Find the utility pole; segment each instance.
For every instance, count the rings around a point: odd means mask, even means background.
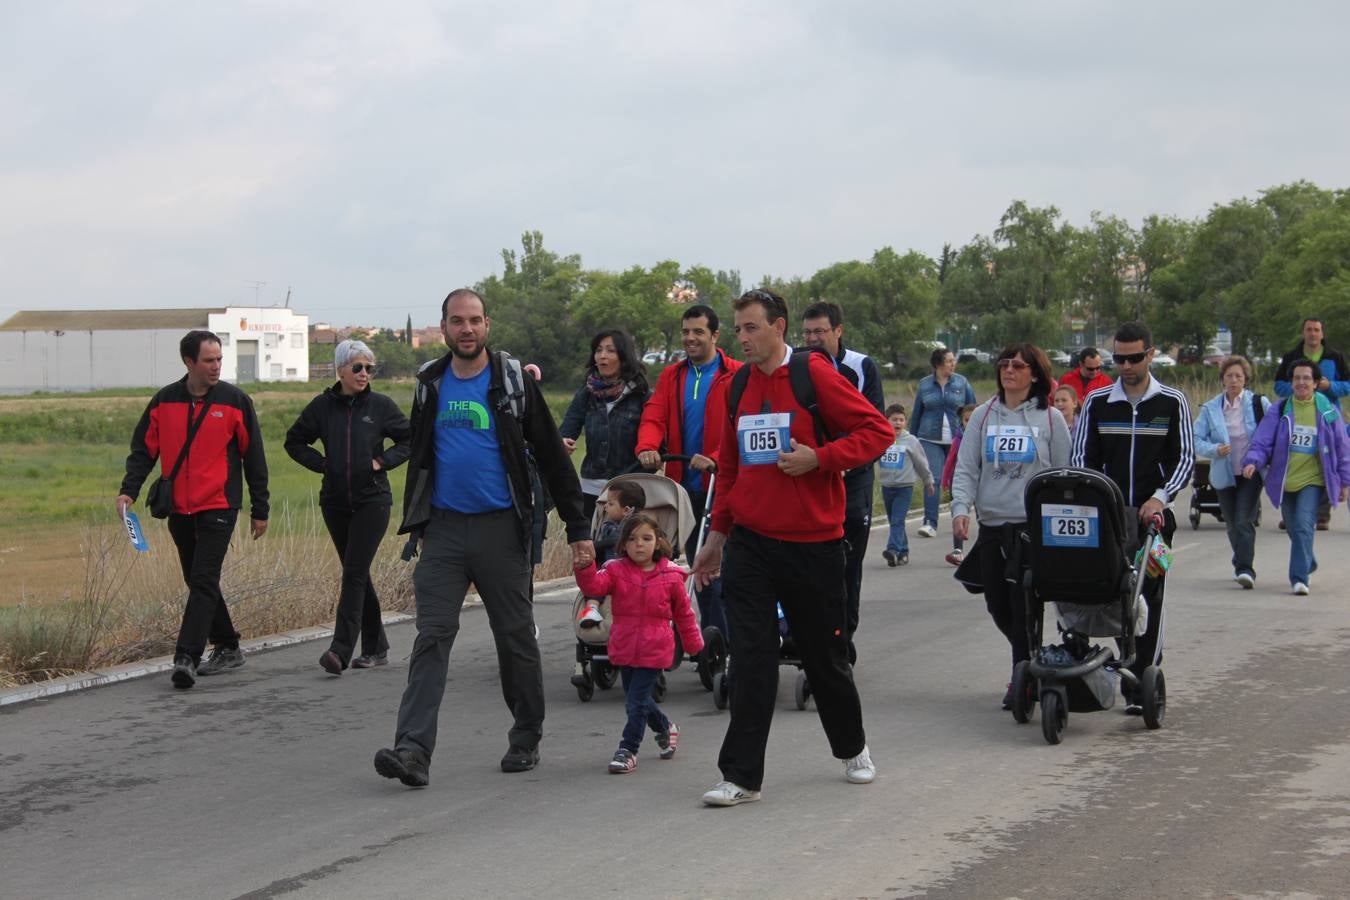
[[[255,307],[257,307],[259,302],[259,292],[261,288],[267,284],[265,281],[246,281],[246,284],[252,287],[255,292]]]

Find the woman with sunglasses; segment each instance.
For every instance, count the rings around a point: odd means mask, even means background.
[[[966,378],[956,372],[956,358],[952,351],[939,347],[929,357],[933,372],[920,380],[912,410],[912,433],[919,439],[932,472],[941,473],[944,469],[953,439],[960,429],[959,412],[962,406],[976,404],[975,393]],[[924,496],[924,521],[916,532],[922,537],[936,537],[940,496]],[[954,540],[954,552],[962,545]]]
[[[286,433],[285,450],[297,463],[323,476],[319,500],[323,518],[343,566],[333,639],[319,661],[323,670],[339,676],[345,668],[368,668],[386,664],[388,645],[382,623],[379,601],[370,577],[370,566],[387,529],[393,499],[386,472],[409,459],[411,424],[394,400],[369,388],[374,371],[374,354],[364,342],[347,339],[335,347],[336,383],[311,401]],[[361,655],[353,659],[358,633],[361,641]],[[323,445],[323,454],[310,446],[317,441]]]
[[[1332,507],[1345,502],[1350,494],[1350,439],[1337,405],[1315,390],[1322,373],[1315,363],[1305,359],[1294,362],[1290,369],[1293,396],[1281,402],[1278,415],[1265,416],[1253,435],[1243,459],[1242,475],[1252,480],[1260,468],[1269,465],[1264,484],[1271,502],[1280,508],[1291,544],[1288,574],[1294,595],[1308,595],[1311,574],[1318,568],[1313,548],[1319,504],[1327,500]]]
[[[978,535],[957,575],[964,582],[982,584],[988,612],[1011,646],[1013,666],[1031,655],[1021,577],[1008,578],[1005,574],[1027,520],[1023,495],[1028,479],[1044,469],[1068,464],[1071,438],[1061,413],[1050,402],[1051,369],[1045,353],[1033,343],[1019,342],[1006,346],[997,359],[998,395],[976,408],[958,452],[952,487],[952,524],[954,537],[968,538],[972,509],[978,518]],[[1011,681],[1003,698],[1003,709],[1011,709]]]

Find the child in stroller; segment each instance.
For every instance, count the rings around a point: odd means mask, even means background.
[[[629,774],[635,769],[641,740],[647,726],[654,731],[662,760],[673,758],[678,746],[679,728],[662,713],[651,691],[675,652],[675,640],[669,623],[674,622],[686,647],[697,654],[704,646],[685,587],[685,573],[671,562],[672,545],[653,515],[637,511],[622,521],[616,557],[598,571],[592,561],[574,572],[578,585],[587,596],[610,596],[612,616],[608,652],[610,663],[619,667],[626,696],[627,722],[619,747],[607,766],[612,774]]]
[[[1013,674],[1013,716],[1020,723],[1028,722],[1034,702],[1040,701],[1043,737],[1051,744],[1060,743],[1069,712],[1111,709],[1115,696],[1115,678],[1119,678],[1143,699],[1143,718],[1149,730],[1161,727],[1165,705],[1165,682],[1159,666],[1147,666],[1140,677],[1133,672],[1136,636],[1146,631],[1148,609],[1141,596],[1151,579],[1161,574],[1170,563],[1170,552],[1161,538],[1162,517],[1150,521],[1141,541],[1135,536],[1139,524],[1135,510],[1126,508],[1118,485],[1097,471],[1062,467],[1037,474],[1026,487],[1027,531],[1025,537],[1029,566],[1024,579],[1029,645],[1040,646],[1045,604],[1054,603],[1062,644],[1042,646],[1029,661],[1018,662]],[[1115,638],[1119,657],[1112,648],[1089,644],[1093,637]],[[1139,553],[1132,561],[1129,550],[1138,544]]]

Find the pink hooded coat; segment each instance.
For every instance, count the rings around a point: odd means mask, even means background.
[[[575,571],[576,583],[586,596],[609,596],[612,619],[607,655],[615,666],[666,669],[673,665],[675,645],[671,622],[678,628],[685,652],[696,653],[703,648],[703,640],[696,623],[685,587],[685,572],[667,559],[660,559],[653,570],[645,572],[625,556],[619,556],[597,571],[593,563]]]

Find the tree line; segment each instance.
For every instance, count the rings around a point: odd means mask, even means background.
[[[1231,330],[1233,352],[1279,355],[1297,340],[1301,318],[1312,314],[1326,319],[1330,345],[1349,344],[1338,332],[1338,322],[1350,323],[1350,190],[1325,190],[1302,180],[1212,207],[1202,218],[1148,215],[1137,227],[1117,216],[1094,211],[1085,225],[1067,223],[1057,208],[1012,201],[990,234],[976,236],[960,247],[944,244],[936,256],[884,246],[866,259],[833,263],[807,278],[767,276],[743,286],[741,273],[667,260],[618,272],[585,268],[580,256],[547,250],[539,230],[523,234],[520,248],[502,250],[502,270],[473,285],[488,299],[495,343],[565,379],[579,375],[586,364],[590,336],[602,328],[622,327],[633,333],[640,350],[670,351],[679,348],[681,313],[693,302],[708,304],[724,321],[720,343],[732,351],[731,301],[749,286],[767,287],[787,298],[794,330],[804,307],[821,298],[839,303],[845,312],[846,342],[897,368],[925,366],[930,342],[995,350],[1012,340],[1030,340],[1048,348],[1094,344],[1122,321],[1138,319],[1149,323],[1160,346],[1194,347],[1202,355],[1221,325]],[[412,348],[389,333],[371,345],[391,373],[399,374],[445,351],[443,346]]]

